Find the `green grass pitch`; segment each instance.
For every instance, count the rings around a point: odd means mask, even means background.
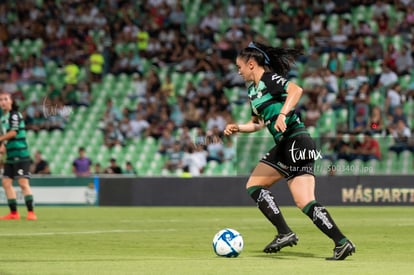
[[[262,252],[263,247],[274,237],[275,231],[255,206],[247,207],[40,207],[36,208],[39,221],[0,221],[0,274],[54,274],[215,274],[366,274],[414,274],[414,207],[327,207],[342,230],[356,244],[357,253],[343,261],[325,261],[325,257],[331,256],[333,246],[332,242],[314,227],[309,218],[293,207],[282,207],[285,217],[292,228],[299,236],[298,246],[284,248],[280,253],[268,255]],[[212,247],[213,236],[219,230],[227,227],[234,228],[242,234],[245,242],[244,250],[238,258],[224,258],[215,256]],[[20,215],[25,216],[24,207],[20,206]],[[6,213],[7,208],[3,207],[2,214]]]

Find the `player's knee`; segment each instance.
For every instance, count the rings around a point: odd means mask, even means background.
[[[268,188],[272,186],[275,181],[270,178],[263,177],[259,179],[260,178],[255,177],[251,177],[247,182],[245,187],[247,188],[245,189],[249,189],[250,187],[259,186],[266,188]]]
[[[252,182],[248,181],[245,186],[246,190],[250,188],[251,187],[255,186]]]
[[[2,181],[2,185],[4,189],[8,189],[12,187],[12,182],[6,181]]]
[[[306,208],[304,207],[306,206],[314,199],[305,199],[307,200],[301,199],[297,199],[299,200],[295,200],[295,203],[298,208],[302,210],[302,209]]]
[[[20,184],[20,187],[23,192],[23,193],[28,190],[29,190],[29,186],[26,184]]]
[[[306,204],[301,201],[295,201],[296,206],[300,209],[302,210],[306,205]]]
[[[27,179],[22,179],[18,181],[19,185],[23,192],[29,190],[30,188],[29,183]]]
[[[261,183],[252,181],[248,181],[245,186],[246,190],[247,190],[252,187],[260,187],[267,188],[270,186],[264,183]]]

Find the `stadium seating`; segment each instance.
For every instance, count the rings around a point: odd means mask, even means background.
[[[145,176],[160,175],[172,175],[163,169],[164,158],[157,153],[158,144],[154,138],[141,138],[133,140],[124,147],[106,148],[103,144],[103,134],[97,127],[105,109],[105,98],[112,97],[119,108],[135,106],[137,102],[126,98],[132,90],[130,75],[122,74],[118,76],[106,74],[101,83],[92,84],[93,103],[89,108],[73,108],[64,132],[58,131],[36,133],[28,131],[28,140],[32,153],[42,149],[44,157],[49,161],[54,174],[71,175],[71,162],[76,158],[78,147],[82,146],[86,147],[88,156],[105,167],[112,156],[122,165],[127,159],[136,165],[139,175]],[[204,175],[217,175],[248,174],[257,162],[261,155],[272,146],[272,139],[262,138],[263,133],[254,133],[249,138],[239,135],[237,139],[237,158],[234,162],[217,163],[209,161]],[[399,157],[393,154],[388,154],[388,148],[392,141],[389,137],[379,139],[381,148],[385,156],[383,161],[369,164],[380,172],[389,174],[414,173],[412,154],[404,153]],[[324,112],[318,122],[317,127],[309,127],[310,136],[317,138],[325,134],[335,135],[335,125],[346,123],[351,113],[346,109]],[[245,92],[242,88],[225,88],[225,93],[232,105],[232,114],[234,119],[239,122],[247,121],[250,116],[250,108],[240,95]],[[31,54],[40,55],[44,42],[40,39],[12,39],[9,44],[10,53],[15,58],[19,56],[26,58]],[[169,74],[179,95],[184,95],[187,81],[197,83],[202,79],[203,74],[180,73],[169,67],[161,67],[156,70],[162,80]],[[189,26],[195,25],[207,12],[213,8],[211,4],[200,0],[182,0]],[[253,17],[249,22],[254,30],[262,33],[275,47],[282,42],[276,38],[276,27],[265,23],[265,17]],[[359,5],[353,8],[349,16],[355,26],[362,19],[368,20],[374,32],[378,27],[372,19],[372,6]],[[62,88],[64,74],[55,61],[48,61],[45,65],[47,76],[47,84],[53,83],[58,88]],[[21,89],[26,98],[23,105],[27,105],[33,100],[41,100],[46,94],[45,86],[40,84],[32,85],[24,84]],[[385,89],[373,91],[370,97],[370,105],[375,106],[384,106]],[[391,42],[399,49],[404,42],[400,34],[390,36],[378,36],[384,45]],[[414,101],[404,103],[404,111],[409,119],[410,127],[414,127]],[[125,52],[137,49],[135,43],[116,43],[115,52]],[[329,29],[333,31],[338,27],[339,16],[335,14],[323,16],[327,19]],[[102,30],[90,30],[89,34],[95,42],[99,43],[104,34]],[[230,19],[222,16],[219,27],[220,35],[230,26]],[[401,20],[403,13],[390,7],[390,19],[396,21]],[[404,76],[399,79],[403,89],[409,86],[412,76]],[[321,169],[317,173],[326,174],[330,161],[320,160]],[[298,33],[307,50],[308,44],[307,31]],[[151,61],[144,58],[143,68],[146,73],[151,68]],[[369,62],[379,73],[381,61]],[[296,68],[300,76],[304,69],[304,64],[298,63]],[[86,79],[86,68],[81,68],[80,79]],[[337,174],[352,174],[352,170],[337,170]],[[281,8],[287,10],[289,5],[288,1],[282,1]],[[367,165],[357,161],[352,163],[355,168]],[[325,64],[329,55],[321,54],[321,60]],[[267,9],[264,14],[269,15],[271,10]],[[293,40],[289,39],[287,44],[292,45]],[[301,84],[302,79],[296,78],[297,82]],[[343,161],[339,161],[339,165],[346,165]],[[339,55],[342,60],[345,55]]]

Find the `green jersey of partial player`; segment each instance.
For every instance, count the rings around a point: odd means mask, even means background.
[[[257,86],[251,84],[248,89],[248,94],[251,103],[252,115],[261,117],[269,131],[277,144],[282,137],[290,137],[307,131],[303,123],[292,109],[286,116],[287,129],[284,133],[276,131],[274,127],[277,117],[280,112],[287,97],[287,93],[286,91],[289,81],[276,73],[270,72],[265,72],[262,77]],[[302,130],[304,131],[297,131]]]
[[[11,111],[6,113],[2,112],[1,119],[1,128],[2,136],[8,132],[13,130],[17,133],[15,137],[5,142],[6,152],[7,154],[6,163],[13,163],[30,160],[30,155],[27,144],[26,139],[26,135],[25,124],[24,120],[22,116],[19,112],[15,111]]]

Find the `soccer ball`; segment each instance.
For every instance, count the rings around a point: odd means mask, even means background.
[[[237,257],[242,252],[244,244],[243,239],[240,233],[233,229],[228,228],[220,230],[214,237],[212,243],[214,252],[219,256],[226,257]]]

